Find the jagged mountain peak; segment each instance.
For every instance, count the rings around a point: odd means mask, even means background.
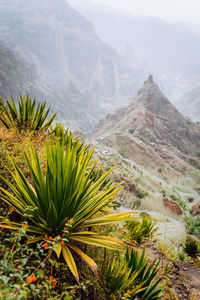
[[[180,159],[188,161],[194,165],[200,167],[200,165],[197,158],[194,158],[200,146],[199,137],[200,139],[200,127],[196,124],[189,121],[184,117],[181,114],[167,98],[162,92],[159,87],[154,81],[151,74],[135,97],[128,106],[118,109],[115,113],[110,114],[97,125],[93,134],[93,138],[100,139],[108,145],[116,147],[120,149],[123,153],[129,151],[128,155],[137,156],[136,150],[137,151],[141,152],[141,149],[145,148],[145,152],[148,144],[149,153],[144,153],[144,158],[146,155],[146,161],[158,159],[156,163],[162,164],[163,159],[168,160],[173,167],[176,160]],[[185,163],[177,163],[183,166]],[[129,144],[129,150],[127,148]]]

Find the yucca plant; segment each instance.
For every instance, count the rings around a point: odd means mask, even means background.
[[[160,299],[160,295],[162,290],[161,286],[159,284],[162,279],[162,275],[158,276],[159,269],[159,261],[154,260],[151,264],[148,264],[145,257],[145,253],[144,249],[140,256],[137,251],[132,249],[131,252],[127,249],[125,256],[122,259],[118,253],[118,257],[111,258],[108,263],[104,264],[102,271],[104,278],[105,285],[108,293],[111,294],[113,299],[121,299],[123,295],[130,299],[136,299],[151,300]]]
[[[158,227],[156,227],[156,222],[152,220],[152,218],[148,215],[143,215],[141,218],[141,220],[137,220],[137,219],[127,222],[126,227],[128,230],[128,237],[131,239],[135,240],[138,244],[142,244],[144,240],[151,237],[158,231]]]
[[[26,129],[37,130],[41,128],[47,128],[51,125],[55,118],[57,114],[56,112],[48,121],[47,119],[48,113],[49,115],[50,107],[45,111],[46,106],[46,102],[36,104],[36,99],[33,100],[27,95],[23,97],[20,94],[20,100],[16,106],[13,97],[4,100],[6,101],[2,103],[0,119],[7,129],[11,128],[16,127],[20,130]]]
[[[15,184],[13,184],[4,178],[2,178],[13,193],[11,193],[0,187],[2,200],[9,204],[13,209],[21,215],[27,214],[28,225],[26,227],[28,232],[36,235],[27,242],[32,243],[42,241],[44,242],[44,248],[49,249],[51,255],[51,244],[59,259],[61,252],[69,268],[78,282],[79,280],[76,264],[72,255],[72,251],[81,256],[84,261],[89,265],[98,277],[98,272],[96,263],[89,257],[77,246],[77,242],[105,247],[113,249],[117,249],[125,243],[115,238],[101,236],[97,233],[86,230],[89,227],[108,224],[122,221],[131,218],[133,213],[122,213],[107,215],[101,213],[102,209],[112,202],[115,197],[116,193],[123,188],[119,185],[113,185],[106,189],[100,189],[101,185],[113,170],[108,171],[95,182],[92,180],[91,175],[97,165],[98,161],[91,162],[94,149],[87,151],[88,145],[83,146],[80,151],[79,144],[71,142],[67,145],[59,142],[55,143],[53,141],[46,144],[46,154],[47,158],[46,167],[46,173],[43,174],[41,165],[37,152],[32,148],[30,151],[30,158],[26,153],[26,158],[30,171],[32,184],[27,180],[22,170],[14,163],[14,168],[15,172],[10,172]],[[14,230],[18,230],[24,226],[23,224],[7,221],[9,220],[1,220],[0,226]],[[29,215],[27,209],[31,212]]]
[[[138,272],[138,274],[135,280],[136,283],[141,285],[143,283],[147,288],[138,293],[138,298],[144,300],[149,300],[160,299],[160,295],[162,290],[161,286],[159,286],[160,281],[162,280],[163,276],[158,274],[160,270],[159,263],[161,262],[155,260],[150,264],[147,263],[145,256],[145,250],[142,251],[141,255],[139,255],[138,251],[132,249],[130,254],[127,248],[127,250],[125,256],[125,261],[126,261],[128,265],[128,269],[131,269],[131,274],[137,272]]]
[[[80,152],[82,148],[84,148],[86,152],[90,147],[90,144],[87,144],[87,147],[84,143],[81,138],[77,136],[75,137],[74,138],[74,133],[71,131],[69,127],[66,130],[64,126],[58,123],[55,124],[57,125],[53,128],[51,125],[50,128],[49,132],[52,136],[52,134],[60,140],[60,142],[65,144],[65,146],[68,145],[72,146],[72,144],[77,144],[78,148],[78,153]]]
[[[184,248],[185,249],[183,249],[186,254],[193,258],[197,258],[200,253],[200,246],[198,242],[195,238],[189,237],[188,237],[185,243]]]

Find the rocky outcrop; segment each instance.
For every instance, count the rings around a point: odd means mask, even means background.
[[[174,215],[176,216],[180,216],[183,215],[183,212],[180,207],[175,201],[167,199],[168,198],[164,198],[163,201],[166,208],[167,209]]]
[[[196,154],[200,146],[200,125],[192,122],[188,123],[188,120],[184,117],[178,111],[163,94],[157,84],[153,81],[153,77],[149,76],[148,80],[144,82],[142,88],[138,91],[137,95],[128,106],[118,110],[114,113],[109,115],[98,123],[92,134],[93,138],[103,137],[103,141],[107,146],[112,145],[118,150],[123,152],[130,158],[147,168],[157,168],[161,166],[174,172],[186,172],[190,165],[200,168],[200,162]]]
[[[198,202],[198,203],[192,206],[191,214],[194,216],[196,216],[200,215],[200,202]]]

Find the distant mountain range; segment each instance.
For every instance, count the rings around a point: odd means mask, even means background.
[[[39,97],[45,97],[49,104],[51,104],[54,110],[58,110],[60,119],[65,125],[69,124],[74,127],[84,130],[90,129],[97,121],[115,108],[129,101],[131,97],[135,94],[140,84],[143,77],[142,72],[136,69],[131,65],[111,47],[103,43],[96,34],[91,24],[79,13],[75,10],[64,0],[0,0],[0,44],[6,46],[24,65],[29,66],[30,72],[34,73],[34,79],[27,76],[24,80],[26,89],[22,86],[18,88],[18,93],[27,91]],[[4,89],[4,85],[1,81],[1,95],[5,96],[13,93],[12,89]],[[5,66],[0,70],[6,72]],[[2,64],[0,60],[0,68]]]
[[[94,2],[86,0],[71,0],[70,3],[80,11],[87,19],[91,21],[99,37],[105,42],[114,47],[130,61],[133,65],[139,69],[153,74],[162,89],[181,112],[185,113],[185,110],[182,110],[182,95],[200,83],[200,25],[184,23],[168,23],[157,18],[144,16],[133,16],[120,11],[116,11],[109,7],[105,6],[95,5]]]
[[[182,116],[161,91],[158,86],[153,80],[151,75],[139,91],[137,95],[128,106],[119,109],[102,120],[96,126],[92,134],[92,138],[110,147],[114,148],[125,157],[127,157],[144,167],[151,172],[155,172],[159,168],[164,169],[166,173],[174,174],[179,173],[184,174],[193,166],[200,169],[199,155],[200,143],[200,125],[194,123]]]

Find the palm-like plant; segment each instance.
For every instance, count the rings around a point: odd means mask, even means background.
[[[90,146],[90,144],[87,144],[87,147],[84,143],[78,136],[74,137],[74,135],[72,131],[71,131],[69,127],[65,130],[64,125],[63,125],[56,123],[56,126],[53,128],[51,125],[50,128],[49,133],[52,134],[60,140],[60,142],[65,144],[66,147],[66,145],[70,145],[71,148],[73,146],[71,145],[77,144],[78,149],[78,153],[80,152],[83,147],[84,147],[85,150],[88,150]]]
[[[16,184],[13,184],[4,178],[2,178],[11,190],[13,194],[2,188],[0,188],[2,199],[12,207],[17,212],[22,215],[27,214],[27,209],[32,212],[27,216],[29,223],[27,227],[27,231],[36,235],[27,242],[30,243],[41,241],[45,241],[45,247],[50,244],[49,235],[52,241],[54,249],[58,257],[62,254],[69,268],[77,280],[79,280],[77,269],[74,259],[71,252],[75,252],[85,260],[92,269],[96,275],[98,275],[97,266],[95,262],[83,252],[74,242],[84,242],[82,243],[106,247],[113,249],[119,249],[124,243],[117,239],[109,237],[101,236],[94,232],[87,231],[87,227],[90,227],[118,222],[131,218],[133,213],[106,215],[101,215],[101,210],[111,202],[116,194],[122,187],[118,184],[105,189],[100,189],[102,184],[112,171],[112,169],[106,173],[95,182],[92,180],[91,175],[98,161],[91,162],[91,158],[94,150],[86,151],[87,145],[83,146],[80,151],[79,144],[71,141],[68,145],[58,142],[55,144],[53,141],[46,145],[47,164],[45,176],[43,173],[37,152],[32,147],[31,152],[31,159],[26,154],[26,159],[30,170],[33,186],[29,182],[26,178],[22,170],[14,163],[14,168],[15,172],[10,172]],[[1,220],[0,225],[2,227],[18,230],[23,227],[23,224]]]
[[[145,255],[145,251],[144,249],[140,256],[137,251],[132,250],[130,254],[127,248],[127,250],[125,256],[125,261],[127,262],[128,268],[129,269],[131,269],[131,274],[137,272],[138,272],[138,274],[135,280],[136,283],[141,285],[143,282],[142,286],[146,286],[147,288],[140,291],[137,295],[139,299],[145,300],[149,300],[160,299],[161,287],[159,284],[162,279],[162,276],[158,276],[159,269],[160,271],[159,264],[160,262],[155,260],[149,265],[146,260]],[[157,279],[155,278],[158,277]]]
[[[152,218],[148,215],[144,215],[141,217],[141,221],[139,220],[134,220],[127,222],[126,228],[128,229],[128,234],[129,238],[135,240],[138,244],[142,244],[145,239],[148,238],[152,237],[158,230],[158,227],[156,227],[156,222],[152,220]]]
[[[20,94],[20,100],[17,107],[12,97],[7,99],[2,103],[1,108],[1,114],[0,119],[7,128],[17,127],[19,130],[26,129],[38,130],[43,127],[43,128],[47,128],[51,125],[55,118],[58,113],[54,114],[48,121],[47,119],[50,109],[49,107],[45,112],[46,105],[46,101],[42,104],[36,104],[36,99],[32,100],[28,95],[23,97]]]
[[[127,248],[125,256],[123,259],[119,256],[111,259],[108,263],[106,267],[104,265],[103,271],[106,288],[109,293],[113,296],[113,299],[121,299],[123,295],[127,294],[127,299],[134,299],[151,300],[160,299],[161,290],[161,286],[159,286],[160,281],[162,280],[162,276],[158,277],[159,265],[159,260],[157,263],[155,260],[150,264],[147,263],[145,256],[145,252],[144,249],[140,256],[137,251],[132,249],[131,253]]]
[[[196,239],[192,237],[188,237],[186,241],[183,249],[186,254],[193,258],[197,258],[200,253],[200,245]]]

